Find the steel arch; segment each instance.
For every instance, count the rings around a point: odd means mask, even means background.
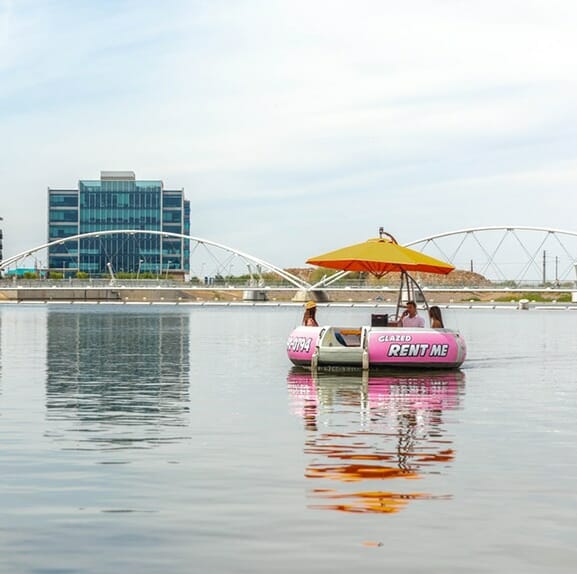
[[[54,245],[62,244],[67,242],[90,237],[99,237],[103,235],[122,234],[130,235],[139,234],[156,235],[164,237],[172,237],[191,241],[201,245],[207,245],[218,248],[233,254],[265,268],[278,275],[299,289],[309,289],[310,285],[305,281],[298,277],[264,260],[222,244],[202,238],[172,232],[147,230],[117,229],[111,230],[83,233],[63,238],[40,245],[0,261],[0,271],[22,259],[28,257],[37,252],[48,248]]]
[[[485,227],[467,228],[446,232],[430,236],[407,243],[404,245],[409,247],[417,244],[426,242],[448,236],[483,231],[497,231],[502,230],[511,231],[515,230],[524,231],[537,231],[551,233],[556,233],[577,236],[577,232],[542,227],[522,226],[483,226]]]
[[[453,264],[458,253],[468,237],[473,236],[479,247],[487,257],[484,272],[491,268],[500,273],[503,280],[510,280],[514,277],[506,277],[496,262],[496,257],[508,235],[512,235],[527,258],[519,275],[515,280],[523,280],[530,269],[542,272],[537,262],[537,258],[549,237],[554,237],[566,257],[567,267],[563,276],[567,277],[577,265],[577,250],[572,254],[558,236],[565,236],[577,238],[577,232],[568,230],[535,226],[508,226],[486,226],[460,229],[441,233],[412,241],[404,245],[415,248],[419,245],[421,250],[426,249],[429,244],[433,244],[445,259]],[[504,232],[500,240],[493,250],[489,251],[484,244],[480,242],[476,234],[483,232],[500,232]],[[531,252],[526,243],[522,241],[517,232],[536,232],[544,235],[536,249]],[[458,235],[464,236],[452,254],[446,252],[438,245],[437,240]],[[545,264],[543,262],[543,274],[545,274],[544,268]]]

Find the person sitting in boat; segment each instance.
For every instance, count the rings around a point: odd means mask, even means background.
[[[403,312],[398,324],[399,327],[413,327],[422,328],[425,326],[425,322],[423,318],[417,313],[417,307],[415,301],[408,301],[406,304],[406,308]]]
[[[440,308],[437,306],[432,306],[429,308],[429,312],[430,324],[431,328],[438,329],[444,328],[444,325]]]
[[[305,305],[305,311],[302,324],[305,326],[318,326],[316,319],[316,303],[313,301],[308,301]]]

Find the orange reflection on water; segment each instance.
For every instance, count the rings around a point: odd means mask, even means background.
[[[309,465],[306,470],[305,475],[308,478],[323,478],[331,480],[336,480],[344,482],[354,482],[362,480],[388,479],[395,478],[415,479],[419,477],[418,473],[409,471],[396,467],[392,467],[372,465],[351,464],[351,465],[334,466],[326,465]]]
[[[393,456],[386,454],[354,454],[338,453],[330,452],[325,455],[329,458],[338,458],[342,460],[366,460],[379,461],[390,460]],[[308,453],[308,449],[304,451]]]
[[[419,500],[439,498],[448,498],[446,497],[436,497],[422,493],[400,493],[380,491],[364,491],[346,494],[339,493],[335,491],[323,490],[316,490],[312,492],[316,497],[334,500],[341,500],[346,501],[341,503],[333,503],[309,505],[309,509],[334,510],[342,512],[355,513],[366,513],[389,514],[395,513],[404,508],[411,500]]]
[[[417,461],[421,463],[432,462],[448,462],[454,460],[454,453],[453,449],[441,450],[438,454],[430,454],[418,457],[417,456]]]
[[[375,450],[370,444],[355,442],[351,444],[332,444],[325,442],[338,435],[323,434],[314,441],[307,441],[304,453],[312,455],[321,455],[329,461],[336,459],[343,461],[352,461],[349,465],[335,465],[331,462],[323,463],[315,462],[308,465],[305,476],[309,478],[323,478],[348,482],[366,479],[404,478],[409,479],[420,478],[416,470],[419,466],[430,463],[444,463],[452,461],[454,457],[454,449],[445,449],[429,452],[418,452],[414,446],[412,451],[399,448],[394,452],[356,452],[357,450],[366,451]],[[362,462],[388,462],[394,465],[361,464]],[[390,440],[390,436],[384,435],[376,435],[381,437],[383,442]],[[420,448],[426,447],[432,450],[432,445],[428,444]],[[346,435],[339,434],[337,438],[346,438]],[[359,433],[355,433],[349,436],[357,437]]]
[[[443,411],[458,407],[465,376],[460,372],[381,376],[326,375],[297,372],[292,371],[288,379],[292,410],[302,416],[307,433],[303,452],[310,457],[305,470],[305,477],[309,479],[336,481],[344,484],[381,481],[425,479],[429,473],[440,474],[440,469],[454,461],[455,453],[444,429]],[[373,489],[347,493],[329,489],[315,488],[310,494],[325,501],[308,508],[336,510],[341,512],[393,514],[404,508],[412,500],[446,499],[452,497],[422,493],[410,493]]]

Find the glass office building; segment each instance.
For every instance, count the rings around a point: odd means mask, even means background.
[[[189,271],[190,261],[189,240],[163,235],[140,233],[116,233],[65,241],[67,237],[92,232],[124,230],[152,231],[190,235],[190,203],[185,199],[183,190],[166,190],[161,180],[137,181],[133,172],[115,172],[101,172],[100,180],[80,180],[77,189],[48,189],[48,242],[60,241],[48,249],[48,270],[61,272],[66,276],[74,276],[78,271],[97,276],[112,273],[162,274],[183,275]]]

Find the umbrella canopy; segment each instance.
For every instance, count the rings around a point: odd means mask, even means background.
[[[308,259],[306,263],[322,267],[347,271],[368,272],[380,278],[387,273],[392,272],[408,273],[413,272],[424,272],[440,274],[447,274],[454,270],[454,266],[398,244],[391,236],[370,239],[363,243],[355,244]]]

